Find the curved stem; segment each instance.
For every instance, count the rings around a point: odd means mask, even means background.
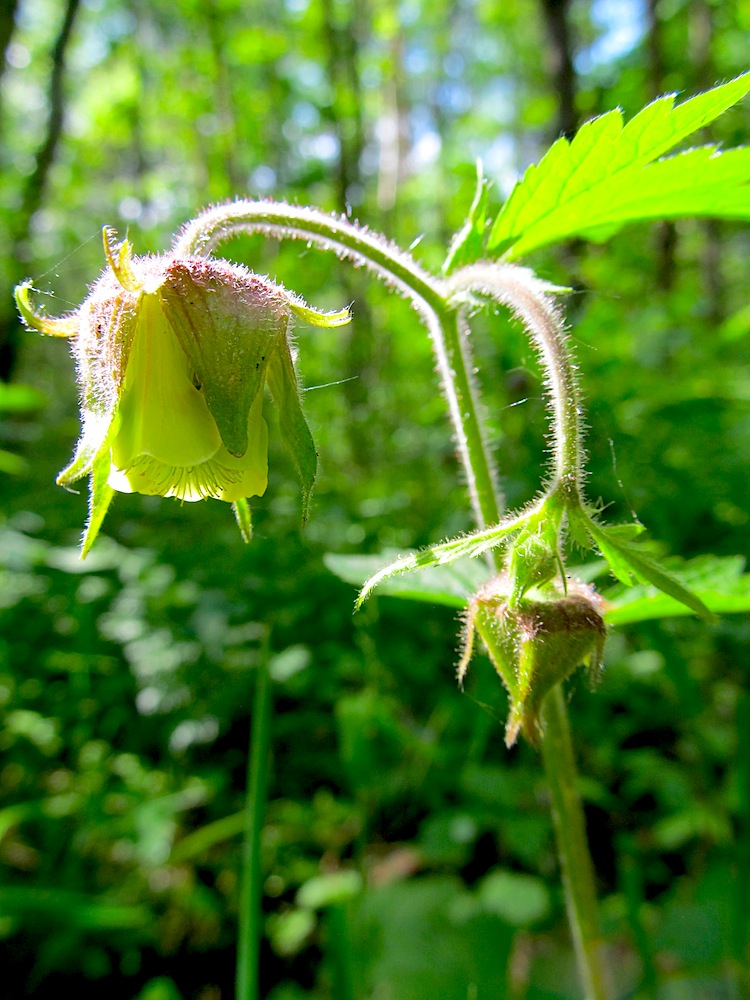
[[[581,477],[580,415],[575,370],[566,347],[562,318],[548,296],[552,289],[524,269],[492,264],[471,265],[444,282],[425,272],[408,256],[385,240],[343,219],[314,210],[269,202],[242,201],[209,210],[188,225],[172,249],[178,255],[206,255],[220,242],[242,232],[263,232],[276,238],[301,238],[368,268],[412,301],[429,329],[460,456],[468,482],[475,518],[480,528],[498,522],[502,506],[470,371],[468,343],[460,306],[461,296],[473,290],[504,303],[522,320],[537,344],[547,371],[552,402],[556,481],[567,497],[578,496]],[[607,1000],[600,960],[600,939],[593,875],[562,688],[558,685],[546,696],[544,710],[543,761],[552,796],[556,838],[566,889],[569,919],[586,1000]]]
[[[476,389],[471,374],[470,349],[467,337],[468,331],[461,312],[442,307],[437,316],[445,349],[445,363],[449,378],[443,380],[444,386],[449,383],[461,429],[463,447],[459,449],[468,483],[477,525],[480,528],[496,524],[501,518],[503,502],[497,482],[497,475],[486,438],[483,422],[480,416]],[[495,549],[494,558],[500,559],[499,551]],[[454,427],[458,439],[459,433],[454,419]],[[452,416],[454,408],[449,404]]]
[[[480,263],[457,271],[447,283],[454,296],[474,292],[504,304],[521,320],[537,346],[545,368],[552,407],[552,431],[554,442],[555,486],[570,503],[580,503],[582,458],[580,402],[574,367],[568,351],[562,317],[549,296],[553,289],[528,270],[511,266]],[[605,980],[593,866],[588,845],[566,705],[562,685],[558,683],[546,696],[543,707],[542,756],[551,796],[554,827],[565,892],[566,906],[580,977],[587,1000],[607,1000],[608,992]]]
[[[328,214],[313,208],[293,206],[277,202],[239,200],[226,205],[212,207],[187,224],[173,246],[174,255],[207,255],[220,243],[242,233],[261,232],[273,237],[301,239],[372,269],[388,283],[398,285],[401,292],[411,299],[418,297],[434,308],[445,302],[442,282],[425,271],[410,257],[385,239],[341,217]]]
[[[606,1000],[608,993],[605,982],[602,959],[602,948],[593,867],[586,838],[585,821],[578,785],[570,731],[562,686],[557,684],[546,697],[543,708],[544,732],[542,751],[552,802],[552,813],[561,865],[567,911],[580,975],[586,1000]]]
[[[581,419],[579,393],[574,366],[569,350],[562,316],[550,294],[559,290],[537,278],[531,270],[511,265],[479,263],[459,270],[447,281],[448,287],[454,296],[471,292],[487,297],[507,307],[523,324],[539,352],[544,369],[551,405],[555,480],[566,493],[579,497],[581,486]]]
[[[409,256],[381,237],[342,218],[313,209],[272,202],[241,201],[209,209],[187,225],[173,246],[174,255],[207,255],[221,242],[241,233],[261,232],[273,237],[302,239],[365,267],[409,299],[421,315],[430,333],[444,395],[447,401],[459,456],[465,471],[474,515],[480,527],[496,523],[500,515],[500,505],[495,473],[478,414],[476,391],[470,375],[468,332],[455,308],[449,304],[445,283],[424,270]]]

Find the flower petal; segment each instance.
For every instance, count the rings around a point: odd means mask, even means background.
[[[164,282],[160,290],[165,313],[200,384],[225,446],[232,455],[243,456],[248,447],[248,414],[265,383],[267,366],[278,346],[285,339],[290,320],[290,311],[287,296],[270,282],[260,279],[243,268],[221,261],[190,259],[173,260],[165,269]]]
[[[128,470],[141,456],[149,456],[168,466],[193,467],[213,458],[222,445],[219,433],[203,395],[193,384],[188,361],[163,313],[158,293],[142,296],[137,330],[130,356],[118,412],[119,428],[112,447],[112,460],[117,469]]]
[[[243,457],[232,456],[222,444],[212,457],[195,464],[182,465],[166,462],[147,454],[138,455],[126,468],[117,467],[113,459],[108,481],[109,485],[120,492],[173,497],[189,502],[211,498],[236,503],[250,496],[262,495],[267,487],[268,475],[267,462],[268,440],[267,427],[262,415],[263,396],[259,396],[251,410],[248,421],[248,447]]]
[[[223,446],[214,458],[214,462],[227,472],[242,473],[235,482],[229,481],[223,488],[219,499],[228,502],[235,502],[251,496],[262,496],[267,488],[268,476],[268,434],[267,425],[262,415],[263,397],[262,392],[255,400],[248,417],[248,446],[244,455],[239,458],[233,455]]]

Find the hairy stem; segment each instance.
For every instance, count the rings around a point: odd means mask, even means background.
[[[480,415],[477,397],[470,371],[470,351],[467,338],[468,330],[461,311],[449,310],[443,307],[437,316],[444,345],[446,367],[448,378],[443,380],[444,388],[449,384],[451,396],[455,401],[457,419],[460,424],[463,447],[459,449],[470,490],[477,528],[496,524],[500,520],[503,503],[497,483],[497,476]],[[455,434],[459,436],[458,425],[454,417]],[[452,418],[455,408],[448,401]],[[495,550],[495,558],[500,554]]]
[[[562,686],[557,684],[546,696],[543,708],[544,732],[542,751],[552,802],[552,811],[560,861],[568,916],[585,1000],[607,1000],[608,994],[605,982],[601,952],[602,948],[593,867],[586,838],[585,821],[578,785],[570,731]]]
[[[567,349],[562,320],[548,293],[554,290],[525,269],[493,264],[470,265],[444,281],[427,273],[409,257],[383,239],[343,219],[314,210],[270,202],[243,201],[210,209],[187,226],[172,249],[178,255],[206,255],[219,243],[241,232],[262,232],[275,238],[300,238],[367,268],[408,298],[423,317],[431,335],[436,361],[477,523],[480,528],[498,522],[502,505],[470,371],[466,326],[462,318],[462,306],[470,304],[472,291],[505,304],[525,325],[540,352],[546,370],[552,406],[556,484],[570,500],[578,500],[581,482],[580,412],[575,370]],[[607,1000],[600,963],[600,938],[592,864],[587,843],[563,690],[558,684],[545,699],[544,715],[543,760],[551,792],[559,857],[565,881],[568,914],[586,1000]]]
[[[581,487],[581,424],[579,395],[574,365],[568,347],[562,317],[550,294],[556,289],[536,277],[530,270],[512,265],[480,263],[458,270],[446,283],[455,298],[470,292],[487,297],[507,307],[524,325],[539,353],[544,370],[551,406],[555,481],[567,495],[578,498]]]
[[[549,296],[553,289],[527,270],[513,266],[479,263],[460,270],[449,279],[448,287],[455,298],[472,292],[487,297],[507,307],[521,321],[537,347],[544,365],[551,404],[555,486],[569,503],[580,503],[582,457],[580,403],[574,367],[568,351],[562,317]],[[543,708],[542,756],[551,796],[553,818],[559,859],[565,888],[566,906],[580,977],[586,1000],[607,1000],[593,865],[588,845],[566,705],[562,685],[558,684],[546,696]]]

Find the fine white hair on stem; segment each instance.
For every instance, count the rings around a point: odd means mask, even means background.
[[[553,420],[552,430],[555,480],[576,491],[580,490],[582,472],[581,423],[581,410],[575,366],[572,362],[561,312],[552,298],[553,294],[563,290],[536,277],[531,270],[513,265],[481,262],[458,270],[446,282],[451,300],[457,303],[468,302],[477,296],[491,300],[506,307],[524,326],[541,357],[550,398]]]
[[[402,293],[412,299],[417,295],[428,300],[437,294],[442,300],[445,294],[441,281],[424,270],[409,256],[383,237],[342,217],[305,206],[293,206],[280,202],[240,200],[209,208],[185,226],[172,248],[175,255],[206,256],[219,244],[241,233],[261,232],[278,239],[288,238],[304,240],[371,270],[388,283],[398,286]]]
[[[384,238],[340,216],[330,215],[315,209],[268,201],[238,201],[210,208],[186,225],[173,245],[172,252],[177,256],[208,255],[220,243],[242,233],[260,232],[278,239],[289,238],[303,240],[367,268],[408,299],[421,315],[431,337],[443,393],[447,402],[458,453],[465,472],[473,509],[479,526],[495,522],[499,516],[496,479],[477,406],[476,389],[471,377],[465,326],[457,317],[458,311],[449,302],[449,292],[445,282],[422,269],[413,259]]]

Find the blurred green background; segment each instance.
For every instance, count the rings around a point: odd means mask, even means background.
[[[270,635],[274,709],[270,798],[263,838],[262,995],[270,1000],[480,1000],[578,998],[544,784],[537,755],[528,747],[504,748],[505,694],[481,656],[462,695],[453,678],[459,622],[451,609],[376,597],[353,618],[354,589],[326,570],[323,556],[417,547],[472,527],[427,338],[410,307],[364,275],[301,245],[238,239],[225,251],[326,309],[354,302],[351,328],[297,331],[306,409],[322,458],[311,521],[300,530],[298,489],[269,407],[270,488],[253,506],[257,537],[245,548],[226,505],[119,495],[90,558],[77,558],[87,500],[53,485],[77,438],[76,390],[66,344],[23,333],[12,309],[11,286],[30,275],[51,314],[77,307],[102,267],[101,225],[114,225],[143,253],[165,250],[174,231],[202,207],[238,195],[280,198],[351,214],[437,269],[471,202],[477,157],[492,181],[495,206],[556,135],[619,103],[629,117],[660,92],[699,92],[748,68],[749,0],[171,0],[3,0],[0,41],[5,54],[0,95],[0,714],[0,954],[4,995],[155,1000],[228,1000],[233,994],[240,828],[254,680],[265,634]],[[688,617],[644,623],[610,634],[604,677],[595,692],[574,678],[570,705],[617,997],[726,1000],[747,996],[750,860],[750,713],[747,617],[735,616],[709,626]],[[750,452],[750,230],[737,225],[687,222],[630,228],[606,246],[570,245],[530,260],[542,276],[577,289],[567,307],[588,410],[589,496],[604,502],[613,521],[636,513],[668,551],[686,557],[748,553],[747,465]],[[494,447],[509,504],[524,503],[539,487],[546,455],[543,386],[525,335],[501,315],[476,317],[473,340]],[[749,140],[748,102],[710,129],[726,146]]]

